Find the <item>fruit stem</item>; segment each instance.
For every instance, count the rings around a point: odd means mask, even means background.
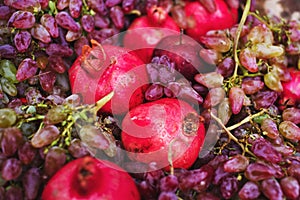
[[[250,150],[241,143],[239,141],[230,131],[222,122],[220,118],[216,117],[211,111],[211,115],[214,120],[219,124],[221,125],[221,126],[227,134],[229,138],[229,141],[232,140],[238,144],[241,148],[243,152],[242,154],[244,155],[246,153],[250,154],[251,156],[256,157]]]
[[[233,81],[233,83],[237,76],[238,68],[240,64],[238,56],[238,46],[240,37],[243,27],[245,23],[250,10],[251,2],[251,0],[247,0],[242,16],[242,17],[238,26],[236,33],[236,37],[234,39],[234,47],[233,51],[234,55],[235,65],[234,73],[232,77]]]
[[[248,116],[238,123],[226,128],[229,132],[230,131],[233,130],[246,123],[257,117],[261,116],[262,115],[267,111],[265,110],[263,110],[253,115],[250,115]]]

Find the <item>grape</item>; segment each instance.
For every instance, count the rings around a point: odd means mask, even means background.
[[[272,178],[264,180],[263,180],[261,184],[262,189],[261,189],[263,194],[269,199],[272,200],[279,200],[283,199],[283,193],[279,183],[278,183],[276,179]]]
[[[214,185],[218,185],[222,183],[221,182],[225,179],[223,178],[227,177],[231,176],[231,173],[225,171],[224,168],[224,164],[219,165],[217,168],[216,168],[212,182]]]
[[[14,110],[9,108],[1,108],[0,111],[0,128],[5,128],[10,127],[15,124],[16,120],[17,120],[17,116]]]
[[[246,77],[248,78],[244,78],[242,82],[242,89],[244,90],[245,94],[254,94],[262,89],[263,89],[264,85],[264,82],[262,81],[260,77],[256,77],[252,78],[253,77]]]
[[[26,165],[29,165],[34,159],[37,153],[37,149],[34,148],[29,142],[25,142],[20,148],[19,146],[18,153],[18,157],[21,162]]]
[[[51,41],[51,37],[49,33],[45,27],[40,24],[36,24],[31,28],[30,32],[32,36],[33,37],[38,40],[39,40],[44,43],[50,43]]]
[[[72,139],[70,146],[68,148],[69,153],[73,156],[73,157],[78,158],[88,155],[89,155],[89,153],[87,149],[84,145],[80,139],[74,139],[73,141]]]
[[[0,61],[0,72],[1,76],[7,79],[8,80],[13,83],[17,83],[18,82],[16,78],[16,73],[17,71],[15,66],[14,63],[9,60],[4,59]]]
[[[295,124],[299,124],[300,122],[300,110],[299,108],[291,107],[292,108],[287,108],[283,111],[282,115],[283,121],[290,121],[294,123]]]
[[[41,4],[41,9],[44,10],[46,10],[48,8],[49,4],[49,0],[39,0],[40,6]]]
[[[219,104],[218,109],[218,116],[221,120],[224,125],[226,125],[228,122],[232,114],[232,112],[230,106],[229,100],[230,99],[226,98]]]
[[[124,14],[121,7],[119,6],[115,6],[110,9],[110,17],[113,23],[117,29],[122,29],[124,26],[125,19],[124,18]]]
[[[249,164],[249,159],[246,157],[242,155],[237,154],[229,159],[229,160],[224,163],[224,171],[227,172],[241,172],[245,171],[247,167]]]
[[[15,27],[15,28],[24,29],[28,29],[33,27],[35,23],[35,19],[34,15],[31,12],[27,11],[17,11],[13,13],[8,22],[8,25],[11,25]]]
[[[26,58],[19,64],[16,76],[16,79],[19,81],[23,81],[32,77],[37,73],[38,69],[37,62],[29,58]]]
[[[13,186],[9,187],[5,193],[5,198],[3,199],[8,200],[23,200],[23,193],[21,188],[17,186]]]
[[[3,92],[4,92],[9,95],[12,96],[16,96],[17,94],[17,89],[15,85],[5,78],[3,76],[1,79],[0,77],[0,81]]]
[[[52,15],[48,14],[44,14],[40,19],[40,23],[44,26],[51,36],[51,37],[56,38],[59,36],[59,33],[57,24],[54,17]]]
[[[244,174],[246,178],[252,181],[259,181],[267,179],[273,177],[276,173],[276,171],[272,168],[269,166],[265,164],[259,163],[253,163],[249,164]]]
[[[222,56],[221,53],[220,53],[215,50],[211,49],[201,49],[199,53],[200,57],[207,63],[212,65],[216,65],[217,64],[222,60]]]
[[[50,148],[46,155],[45,159],[44,168],[44,173],[49,177],[53,176],[65,163],[66,161],[66,156],[65,151],[63,148],[57,147],[54,147]]]
[[[266,132],[267,136],[272,139],[276,139],[279,135],[279,133],[276,123],[270,118],[266,118],[262,120],[261,127],[262,131]]]
[[[63,10],[69,6],[69,0],[57,0],[57,2],[56,6],[58,10]]]
[[[31,87],[32,88],[28,88],[26,91],[25,96],[26,96],[26,100],[30,106],[30,104],[35,104],[41,102],[42,98],[42,96],[40,92],[40,91],[35,88]]]
[[[169,175],[167,176],[166,176],[161,179],[160,180],[160,191],[165,192],[175,192],[177,190],[179,183],[177,177],[173,175]]]
[[[40,84],[44,91],[49,92],[53,91],[53,89],[56,79],[56,74],[52,71],[45,69],[47,70],[40,71],[39,76],[38,76]]]
[[[79,30],[81,31],[74,32],[69,30],[66,35],[66,40],[67,42],[71,42],[76,40],[80,38],[82,34],[82,29]]]
[[[200,42],[202,43],[208,48],[216,50],[218,52],[224,53],[230,50],[232,43],[230,39],[226,37],[220,36],[203,36],[200,38]]]
[[[91,9],[92,9],[97,13],[98,13],[103,16],[107,15],[108,13],[107,7],[106,6],[104,0],[88,0],[87,3]]]
[[[58,73],[62,73],[61,74],[65,72],[67,68],[65,65],[64,61],[62,57],[58,56],[57,56],[52,55],[48,57],[48,62],[49,62],[48,64],[49,68],[50,68],[54,71]]]
[[[109,146],[109,142],[106,137],[105,137],[102,129],[99,129],[94,126],[88,125],[81,127],[79,134],[80,138],[84,144],[93,149],[107,149]]]
[[[253,44],[265,43],[268,44],[273,44],[273,42],[274,40],[272,31],[266,26],[263,24],[259,24],[261,25],[254,26],[250,31],[247,36],[247,38],[249,41],[250,39]]]
[[[252,99],[254,103],[254,107],[257,111],[258,110],[262,108],[269,108],[276,100],[278,96],[278,95],[275,91],[267,90],[261,90],[251,96]]]
[[[2,165],[1,174],[3,179],[7,180],[7,181],[16,179],[17,178],[21,175],[22,171],[22,165],[20,161],[18,159],[14,158],[10,158],[6,160],[5,160]]]
[[[229,92],[229,100],[231,108],[233,114],[237,114],[241,111],[244,101],[245,96],[244,92],[241,88],[237,87],[232,87]]]
[[[265,160],[272,163],[278,163],[282,161],[282,157],[281,154],[274,149],[271,143],[270,144],[267,140],[261,139],[256,139],[252,145],[251,150],[257,157]]]
[[[145,99],[149,101],[152,101],[160,99],[163,96],[164,92],[164,87],[162,85],[158,84],[153,84],[151,85],[147,88],[147,89],[145,93]]]
[[[289,176],[287,176],[280,180],[280,185],[285,196],[290,199],[297,199],[299,196],[300,187],[298,182],[296,178]]]
[[[128,13],[133,10],[135,5],[135,1],[133,0],[122,0],[122,8],[126,14],[127,13]]]
[[[209,92],[204,101],[203,106],[205,108],[209,108],[213,107],[217,105],[223,101],[225,97],[225,92],[223,88],[219,87],[220,88],[212,88]]]
[[[273,71],[270,72],[264,75],[264,82],[267,87],[277,92],[281,92],[283,91],[283,87],[281,83],[278,75]]]
[[[76,21],[69,15],[70,14],[64,11],[62,11],[57,14],[56,13],[55,19],[58,25],[65,29],[72,31],[77,32],[80,30],[80,26],[76,23]]]
[[[49,125],[44,127],[43,128],[38,130],[34,135],[31,140],[31,142],[32,146],[36,148],[40,148],[50,144],[59,137],[59,131],[57,127],[53,125]]]
[[[46,48],[46,53],[50,56],[56,56],[67,57],[72,56],[73,52],[73,50],[67,46],[64,46],[60,44],[52,43]]]
[[[226,199],[231,199],[233,196],[238,190],[238,181],[236,177],[232,176],[231,177],[227,177],[223,179],[221,183],[220,188],[221,193],[225,200]]]
[[[86,32],[92,32],[94,30],[95,24],[95,20],[93,16],[89,15],[84,15],[81,17],[81,21],[82,27]]]
[[[238,194],[241,199],[242,200],[252,200],[256,199],[260,196],[260,192],[259,188],[257,184],[251,181],[247,181],[249,182],[246,182],[240,190]]]
[[[159,195],[158,200],[178,200],[178,198],[175,193],[171,192],[163,192]]]
[[[110,24],[110,18],[106,17],[96,13],[95,17],[94,15],[95,27],[102,29],[100,28],[108,28]]]
[[[8,128],[4,129],[3,134],[2,132],[1,147],[2,151],[4,155],[9,156],[13,156],[20,146],[23,141],[22,134],[20,130],[14,127],[12,128]]]
[[[42,182],[41,173],[40,175],[40,170],[37,168],[32,168],[28,170],[23,177],[22,180],[24,191],[25,197],[28,199],[36,199],[39,191],[40,186]]]
[[[279,127],[279,131],[285,138],[296,141],[300,140],[300,129],[297,125],[290,121],[284,121],[280,123]]]
[[[82,8],[82,1],[80,0],[69,0],[69,9],[70,15],[74,18],[78,18],[80,16]]]
[[[207,87],[208,88],[214,88],[221,87],[223,85],[223,81],[224,77],[220,74],[216,72],[209,72],[211,73],[202,74],[198,74],[195,76],[195,80],[199,83]]]
[[[77,56],[81,55],[82,51],[82,47],[85,45],[89,45],[89,41],[88,40],[85,36],[82,36],[74,42],[74,50]]]
[[[0,5],[0,19],[3,20],[8,20],[12,14],[13,12],[13,10],[8,6],[4,5]]]
[[[249,71],[254,73],[258,71],[258,66],[256,60],[256,56],[255,52],[253,52],[250,48],[246,48],[240,51],[239,57],[240,61],[243,66],[244,67]]]
[[[1,58],[5,58],[10,59],[15,58],[15,57],[17,53],[17,52],[16,48],[9,44],[3,44],[5,45],[0,45],[0,56]]]
[[[14,43],[19,53],[20,51],[21,53],[26,51],[30,45],[31,41],[31,35],[28,31],[22,30],[16,34],[14,38]]]

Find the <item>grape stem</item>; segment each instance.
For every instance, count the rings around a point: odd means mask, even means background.
[[[227,134],[229,138],[229,143],[231,139],[232,140],[240,146],[243,152],[243,156],[246,153],[250,154],[251,156],[256,157],[250,150],[241,143],[239,141],[230,131],[223,123],[219,117],[218,119],[217,115],[216,117],[212,112],[210,113],[212,117],[224,130]]]
[[[238,26],[236,33],[236,37],[234,39],[234,48],[233,50],[235,63],[235,67],[233,76],[232,77],[234,83],[237,76],[238,68],[240,64],[238,56],[238,46],[241,33],[247,17],[249,13],[250,10],[251,0],[247,0],[242,16],[242,17]]]

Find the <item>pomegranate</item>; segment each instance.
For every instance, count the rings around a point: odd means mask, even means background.
[[[148,11],[146,16],[142,16],[135,19],[129,27],[125,34],[123,42],[124,46],[134,51],[145,63],[149,63],[151,59],[154,48],[159,41],[166,36],[174,34],[179,32],[179,28],[175,22],[162,7],[153,6]]]
[[[289,68],[289,71],[291,76],[291,80],[286,82],[282,82],[283,90],[282,94],[281,95],[280,103],[284,104],[291,105],[299,104],[300,102],[300,71],[295,69],[296,68]]]
[[[144,91],[147,86],[148,81],[148,77],[145,66],[140,59],[132,54],[126,49],[121,47],[108,45],[101,45],[92,39],[92,48],[86,45],[83,49],[83,52],[77,59],[69,70],[69,77],[72,90],[72,93],[80,93],[83,97],[84,103],[89,104],[94,103],[109,93],[114,91],[114,95],[110,101],[102,107],[100,111],[105,113],[122,114],[126,112],[131,108],[136,106],[142,103],[144,99]]]
[[[70,200],[81,199],[90,200],[101,199],[120,200],[118,199],[127,200],[139,200],[140,198],[137,188],[133,180],[128,173],[113,163],[88,156],[87,157],[79,158],[68,163],[55,174],[49,181],[45,187],[42,194],[42,200],[49,200],[66,199]]]
[[[185,14],[187,18],[188,24],[186,31],[187,35],[191,36],[193,38],[199,42],[201,37],[206,33],[211,30],[219,30],[229,28],[236,24],[238,19],[238,9],[230,7],[222,0],[215,0],[215,4],[216,8],[215,12],[210,13],[199,1],[187,2],[184,9],[185,10]]]
[[[134,108],[128,112],[122,122],[122,132],[121,137],[125,148],[128,152],[129,157],[134,160],[146,163],[156,162],[157,167],[169,169],[169,163],[171,158],[174,168],[189,168],[194,162],[198,156],[200,150],[204,140],[205,132],[204,126],[200,119],[200,118],[195,109],[194,109],[187,103],[178,99],[164,98],[159,100],[142,104]]]

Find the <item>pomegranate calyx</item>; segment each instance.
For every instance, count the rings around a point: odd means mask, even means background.
[[[155,5],[153,6],[149,9],[148,8],[147,15],[148,16],[152,23],[157,24],[163,24],[166,20],[168,13],[161,7]]]

